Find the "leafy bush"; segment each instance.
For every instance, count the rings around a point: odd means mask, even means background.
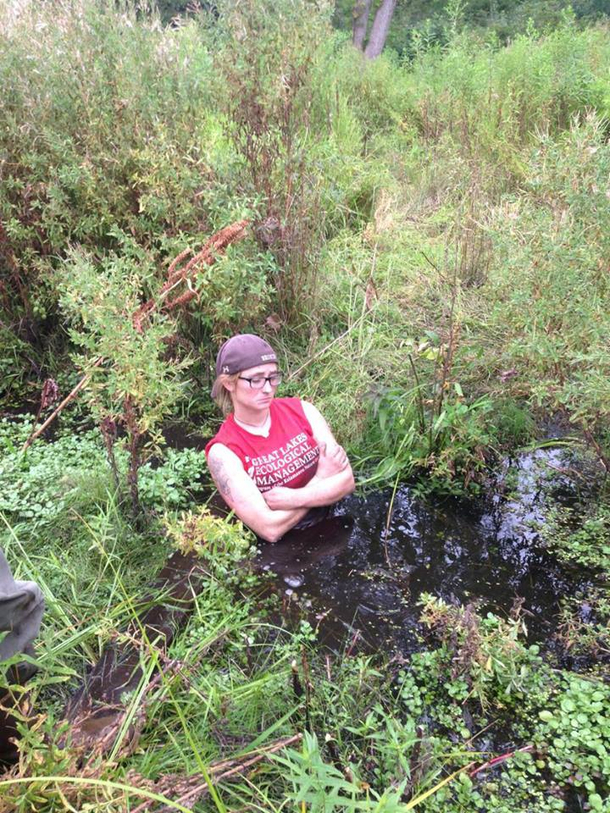
[[[545,37],[531,31],[518,37],[505,48],[498,49],[496,44],[485,44],[467,31],[455,37],[445,49],[434,48],[414,63],[412,75],[418,97],[420,128],[425,137],[433,140],[450,137],[466,155],[480,157],[481,153],[494,158],[496,164],[507,160],[518,173],[519,163],[515,158],[516,149],[531,141],[539,131],[554,133],[568,126],[574,113],[590,109],[605,115],[607,96],[598,71],[600,61],[607,65],[610,55],[603,29],[578,31],[568,15],[563,26]]]
[[[165,31],[154,21],[137,20],[136,11],[125,4],[119,12],[110,5],[82,1],[69,11],[53,7],[28,5],[14,15],[4,6],[2,27],[5,37],[0,75],[4,91],[2,100],[3,128],[1,142],[8,172],[0,200],[0,214],[28,294],[32,315],[40,317],[53,309],[51,277],[58,258],[74,242],[96,249],[117,248],[126,243],[162,250],[164,241],[206,219],[200,194],[202,149],[193,124],[193,115],[208,103],[211,63],[195,26]],[[30,136],[24,140],[22,127]]]
[[[256,232],[261,245],[269,250],[277,262],[273,277],[279,312],[285,320],[296,322],[312,307],[317,291],[316,259],[324,223],[319,210],[321,174],[314,158],[320,136],[310,125],[312,98],[312,70],[319,44],[328,30],[328,19],[324,9],[301,2],[260,0],[241,4],[223,3],[219,6],[218,96],[226,116],[227,134],[248,175],[240,179],[249,196],[258,202],[259,224]]]
[[[166,532],[178,550],[185,554],[194,553],[207,563],[211,573],[218,579],[228,584],[234,582],[238,565],[246,558],[252,556],[256,549],[253,547],[254,536],[241,522],[229,522],[224,518],[212,514],[204,507],[195,512],[188,512],[177,518],[169,517],[166,521]]]
[[[610,689],[604,683],[573,676],[565,678],[552,706],[539,712],[539,722],[536,733],[536,740],[542,750],[547,754],[548,768],[557,782],[585,789],[590,809],[598,811],[604,810],[603,799],[608,797],[610,774]]]
[[[138,469],[152,451],[161,423],[178,401],[183,389],[180,373],[185,365],[184,360],[168,358],[166,345],[173,333],[173,325],[167,318],[154,311],[144,329],[136,324],[134,317],[139,305],[138,293],[142,284],[142,272],[127,259],[109,258],[99,270],[91,260],[76,254],[64,275],[62,289],[62,306],[72,324],[71,339],[84,351],[80,361],[83,372],[89,380],[83,394],[104,436],[113,471],[118,474],[113,451],[118,427],[122,427],[128,435],[129,464],[127,475],[134,513],[139,511]]]
[[[491,440],[485,416],[492,410],[492,401],[485,395],[468,404],[459,381],[451,381],[452,348],[439,343],[423,342],[416,348],[412,342],[406,342],[405,350],[410,360],[413,376],[410,389],[389,388],[380,392],[373,402],[373,414],[377,422],[372,440],[384,455],[373,475],[372,479],[388,479],[398,476],[405,477],[420,470],[427,470],[437,490],[460,491],[464,482],[468,484],[485,463],[484,451],[489,447]]]

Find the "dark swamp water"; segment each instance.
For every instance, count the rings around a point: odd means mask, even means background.
[[[549,495],[569,503],[573,486],[565,473],[565,449],[546,449],[524,454],[503,464],[482,507],[475,508],[457,500],[434,501],[418,498],[406,485],[397,489],[388,523],[392,494],[391,489],[345,499],[335,509],[335,515],[304,531],[290,533],[283,542],[262,547],[258,566],[268,572],[275,589],[308,611],[323,643],[339,648],[356,635],[360,647],[408,652],[418,648],[419,610],[417,602],[422,593],[432,593],[450,603],[475,602],[479,612],[491,611],[505,618],[518,603],[531,642],[545,643],[553,637],[561,599],[586,586],[591,578],[562,568],[545,549],[539,537],[549,506]]]

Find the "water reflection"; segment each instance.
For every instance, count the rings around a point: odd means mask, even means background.
[[[337,507],[335,516],[307,530],[290,533],[282,543],[261,548],[260,566],[277,574],[276,588],[310,598],[317,616],[323,616],[322,638],[333,644],[345,639],[345,630],[358,630],[371,648],[391,646],[407,652],[417,646],[418,599],[424,591],[461,603],[476,600],[480,609],[507,616],[516,601],[521,601],[532,641],[546,638],[551,632],[561,596],[577,587],[540,545],[538,531],[544,520],[550,490],[567,487],[560,473],[561,451],[545,450],[521,456],[517,461],[508,461],[500,473],[494,499],[486,510],[476,511],[455,501],[433,502],[416,498],[408,487],[398,488],[388,525],[391,492],[383,491],[363,497],[350,496]]]

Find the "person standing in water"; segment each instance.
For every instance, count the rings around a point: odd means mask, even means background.
[[[305,527],[319,518],[323,507],[332,505],[355,489],[353,472],[345,451],[337,443],[325,419],[313,405],[294,397],[276,398],[276,391],[282,379],[275,351],[264,339],[252,334],[241,334],[232,337],[221,346],[216,363],[216,378],[211,395],[227,417],[205,451],[210,472],[221,496],[242,522],[264,540],[275,543],[292,528]]]

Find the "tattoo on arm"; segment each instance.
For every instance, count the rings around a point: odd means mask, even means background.
[[[208,463],[210,471],[219,491],[225,498],[231,498],[231,492],[229,478],[225,470],[224,465],[221,460],[209,460]]]

